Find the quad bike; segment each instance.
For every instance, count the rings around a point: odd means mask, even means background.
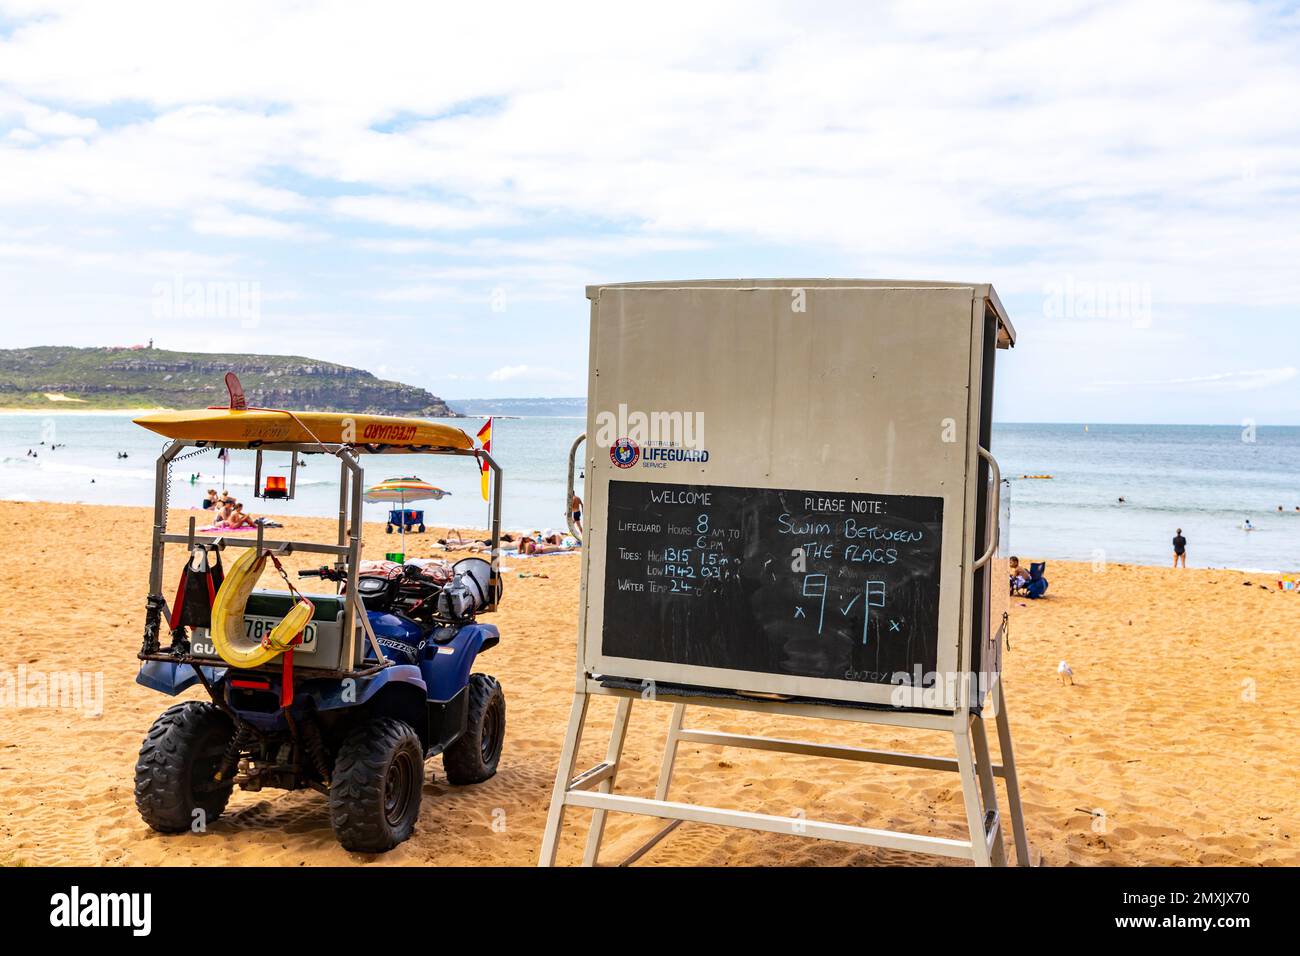
[[[476,449],[460,429],[412,420],[353,415],[344,427],[384,436],[386,445],[361,445],[336,439],[328,415],[285,412],[267,428],[274,441],[248,440],[260,425],[251,417],[271,410],[237,410],[232,389],[230,416],[242,425],[237,443],[226,430],[229,420],[174,421],[176,412],[137,421],[174,439],[159,460],[153,562],[138,683],[172,696],[201,683],[210,700],[178,702],[159,717],[143,740],[135,775],[136,806],[147,825],[163,834],[203,830],[222,814],[234,789],[313,789],[327,796],[332,829],[343,848],[363,852],[385,852],[409,838],[420,814],[425,760],[439,755],[449,784],[481,783],[496,774],[505,735],[505,698],[497,680],[474,670],[478,655],[500,642],[497,627],[477,621],[478,615],[495,609],[502,593],[496,561],[500,506],[500,470],[485,449]],[[203,536],[166,532],[166,487],[171,462],[190,444],[205,448],[255,448],[258,455],[275,450],[338,455],[342,464],[338,545],[266,540],[260,527],[255,541]],[[361,454],[391,453],[395,450],[471,456],[495,475],[491,560],[371,562],[361,561]],[[302,595],[291,582],[279,559],[301,551],[333,554],[337,562],[298,572],[298,578],[333,583],[335,594]],[[189,556],[173,608],[161,594],[164,545],[185,543]],[[289,591],[252,589],[268,559],[280,570]],[[231,547],[247,548],[226,574],[221,572],[221,551]],[[171,645],[160,646],[163,622],[171,626]]]

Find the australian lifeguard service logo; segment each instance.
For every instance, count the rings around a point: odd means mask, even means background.
[[[618,468],[625,469],[633,467],[640,458],[640,449],[637,443],[627,438],[620,438],[610,447],[610,454],[611,462]]]

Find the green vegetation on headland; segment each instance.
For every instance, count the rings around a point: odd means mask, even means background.
[[[41,347],[0,351],[0,407],[48,410],[163,408],[193,409],[225,405],[228,399],[223,380],[226,372],[235,371],[251,405],[312,411],[329,411],[433,417],[459,417],[442,399],[423,389],[380,379],[366,371],[304,357],[290,356],[176,352],[144,347],[116,348]]]

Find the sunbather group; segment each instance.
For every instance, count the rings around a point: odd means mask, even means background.
[[[552,529],[541,531],[523,532],[519,534],[503,533],[500,538],[503,545],[514,545],[517,552],[522,555],[531,555],[570,551],[580,546],[574,537]],[[467,538],[458,530],[452,529],[447,537],[438,539],[438,543],[447,550],[477,552],[489,550],[491,544],[490,540]]]
[[[255,527],[258,521],[244,511],[244,505],[225,492],[219,496],[215,489],[209,489],[203,507],[214,512],[213,527],[217,528],[234,529],[249,527]]]
[[[553,529],[547,529],[543,531],[534,531],[530,534],[520,536],[518,549],[521,554],[530,555],[573,550],[579,545],[576,539]]]

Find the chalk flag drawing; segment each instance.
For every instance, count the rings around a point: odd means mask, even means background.
[[[820,598],[819,617],[817,632],[820,636],[823,629],[825,604],[828,588],[828,576],[822,572],[818,574],[809,574],[804,577],[802,593],[804,597]]]
[[[868,579],[865,583],[865,597],[867,610],[864,615],[863,634],[863,645],[868,643],[871,614],[870,608],[884,608],[886,601],[886,582]]]

